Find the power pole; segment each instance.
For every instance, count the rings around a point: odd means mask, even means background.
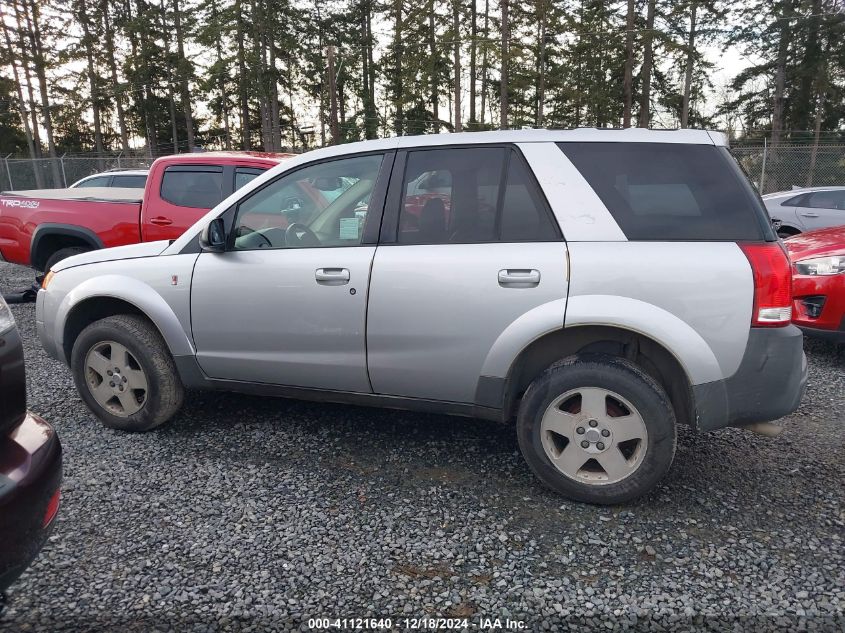
[[[338,144],[340,137],[338,117],[338,108],[336,88],[335,63],[335,50],[334,46],[328,46],[327,50],[329,81],[330,113],[330,129],[332,138],[331,141],[332,144]]]

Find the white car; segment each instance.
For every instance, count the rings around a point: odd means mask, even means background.
[[[73,183],[69,188],[111,187],[126,188],[144,188],[149,173],[149,169],[139,169],[137,170],[119,170],[100,173],[85,177]]]
[[[773,193],[762,196],[768,213],[772,219],[779,221],[778,234],[783,239],[806,231],[837,226],[845,225],[845,186],[830,186],[825,187],[797,188],[787,191]]]

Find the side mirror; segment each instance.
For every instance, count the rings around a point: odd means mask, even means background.
[[[226,240],[224,220],[221,218],[215,218],[204,228],[199,237],[199,244],[204,251],[215,252],[222,252],[225,250]]]

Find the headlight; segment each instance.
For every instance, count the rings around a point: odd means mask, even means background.
[[[15,324],[14,318],[8,306],[1,295],[0,297],[0,334],[2,334],[13,328]]]
[[[796,262],[795,265],[796,270],[799,274],[810,275],[832,275],[845,273],[845,255],[832,256],[808,259]]]

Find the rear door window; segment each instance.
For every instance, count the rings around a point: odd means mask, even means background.
[[[608,209],[629,240],[705,241],[773,239],[763,207],[726,148],[709,145],[695,145],[664,143],[558,143],[559,147],[581,173]]]
[[[82,187],[105,187],[109,186],[109,181],[112,176],[99,176],[84,180],[77,186]]]
[[[498,147],[475,147],[471,148],[430,149],[409,151],[405,172],[402,201],[400,209],[398,242],[406,244],[457,244],[497,242],[550,241],[560,240],[560,233],[550,219],[550,212],[521,156],[511,149]]]
[[[160,191],[161,198],[175,205],[186,207],[210,209],[223,200],[223,168],[218,166],[173,166],[166,169],[163,178]]]
[[[799,206],[810,208],[829,209],[845,209],[845,190],[840,191],[821,191],[810,194]]]

